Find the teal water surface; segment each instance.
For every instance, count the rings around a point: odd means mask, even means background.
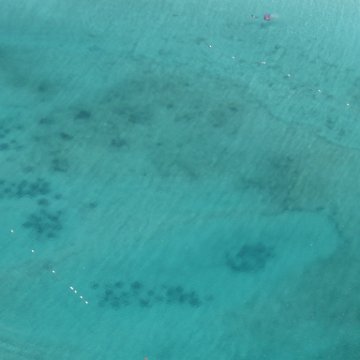
[[[0,244],[0,360],[136,360],[291,360],[360,359],[360,244],[359,185],[360,163],[360,71],[357,63],[360,55],[360,9],[356,1],[330,3],[326,0],[298,2],[292,1],[208,0],[204,1],[26,0],[2,0],[0,6]],[[266,11],[273,15],[268,23],[262,17]]]

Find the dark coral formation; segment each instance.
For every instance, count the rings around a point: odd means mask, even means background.
[[[11,182],[3,180],[0,180],[0,197],[13,198],[20,198],[24,197],[35,198],[39,196],[44,196],[50,194],[50,184],[42,178],[40,178],[33,181],[22,180],[18,182]]]
[[[50,205],[50,201],[48,199],[44,198],[40,198],[37,202],[37,203],[39,206],[43,206],[46,207]]]
[[[50,118],[46,117],[42,117],[44,118],[39,119],[38,123],[40,124],[38,125],[50,125],[54,123],[54,120]]]
[[[120,149],[121,148],[126,147],[128,145],[126,140],[122,138],[113,138],[110,143],[111,147]]]
[[[30,231],[30,233],[38,240],[42,240],[46,238],[54,238],[58,236],[63,226],[63,213],[56,207],[56,200],[61,199],[62,195],[57,193],[53,194],[51,183],[44,178],[29,179],[29,177],[26,177],[17,181],[13,181],[6,179],[0,179],[0,200],[7,200],[16,201],[21,203],[25,199],[28,208],[29,199],[35,209],[23,221],[22,226]],[[30,173],[34,171],[34,167],[30,165],[27,165],[23,172]]]
[[[0,151],[8,150],[9,148],[9,144],[7,143],[0,143]]]
[[[23,227],[28,228],[34,232],[38,237],[43,238],[44,236],[48,238],[53,238],[57,236],[59,232],[62,228],[62,211],[53,211],[45,209],[41,209],[29,215],[27,219],[23,224]]]
[[[87,110],[81,110],[77,112],[74,117],[75,120],[86,120],[90,118],[91,116],[91,112]]]
[[[274,254],[273,248],[260,243],[254,244],[245,244],[238,250],[234,253],[226,253],[226,264],[232,271],[246,273],[251,273],[258,272],[264,269],[268,261],[273,258]]]
[[[22,129],[20,126],[10,127],[8,127],[0,126],[0,152],[4,151],[15,150],[20,150],[24,147],[22,145],[18,144],[17,140],[15,138],[11,138],[13,137],[12,133],[18,131]]]
[[[59,135],[60,139],[64,140],[69,141],[73,139],[73,136],[65,132],[60,132]]]
[[[187,304],[188,304],[193,307],[197,307],[201,305],[201,302],[196,292],[192,291],[186,291],[180,286],[164,286],[165,292],[164,297],[166,302],[170,304],[174,303]]]
[[[98,282],[92,282],[90,285],[91,289],[98,291],[99,300],[98,304],[102,307],[108,307],[114,309],[118,309],[127,306],[138,306],[144,308],[148,308],[161,303],[171,305],[187,305],[194,308],[198,307],[204,303],[212,300],[213,296],[208,296],[201,300],[199,296],[195,291],[189,290],[187,291],[182,287],[178,285],[163,285],[160,287],[149,287],[138,281],[127,283],[123,281],[117,281],[112,284],[106,284],[105,286],[101,286]]]
[[[58,158],[53,158],[51,162],[51,170],[54,172],[67,172],[69,168],[69,164],[67,160],[66,159]]]
[[[1,127],[0,128],[0,139],[2,139],[6,138],[9,133],[10,135],[11,130],[9,128]]]

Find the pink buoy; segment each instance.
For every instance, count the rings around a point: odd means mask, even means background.
[[[263,17],[264,20],[266,21],[270,21],[271,19],[271,14],[269,13],[265,13]]]

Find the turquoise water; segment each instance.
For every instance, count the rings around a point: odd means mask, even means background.
[[[360,9],[357,2],[295,1],[168,1],[2,0],[0,7],[0,201],[1,281],[0,314],[0,358],[6,360],[95,360],[161,360],[360,359],[359,209],[360,139],[360,71],[357,64],[360,54]],[[274,14],[271,22],[261,20],[265,11]]]

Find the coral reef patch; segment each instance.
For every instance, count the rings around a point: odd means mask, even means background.
[[[131,282],[127,282],[120,280],[118,280],[110,284],[101,285],[99,282],[93,282],[89,285],[92,290],[96,291],[98,299],[98,306],[109,308],[116,310],[126,306],[136,306],[144,308],[149,308],[159,304],[188,306],[193,308],[197,308],[202,305],[212,300],[214,296],[205,296],[203,299],[195,290],[185,289],[179,285],[172,285],[164,284],[160,286],[147,286],[138,280]]]
[[[274,252],[273,248],[260,243],[254,244],[246,244],[244,245],[234,253],[226,253],[226,264],[232,271],[236,272],[247,273],[251,273],[258,272],[264,269],[269,260],[274,257]]]

